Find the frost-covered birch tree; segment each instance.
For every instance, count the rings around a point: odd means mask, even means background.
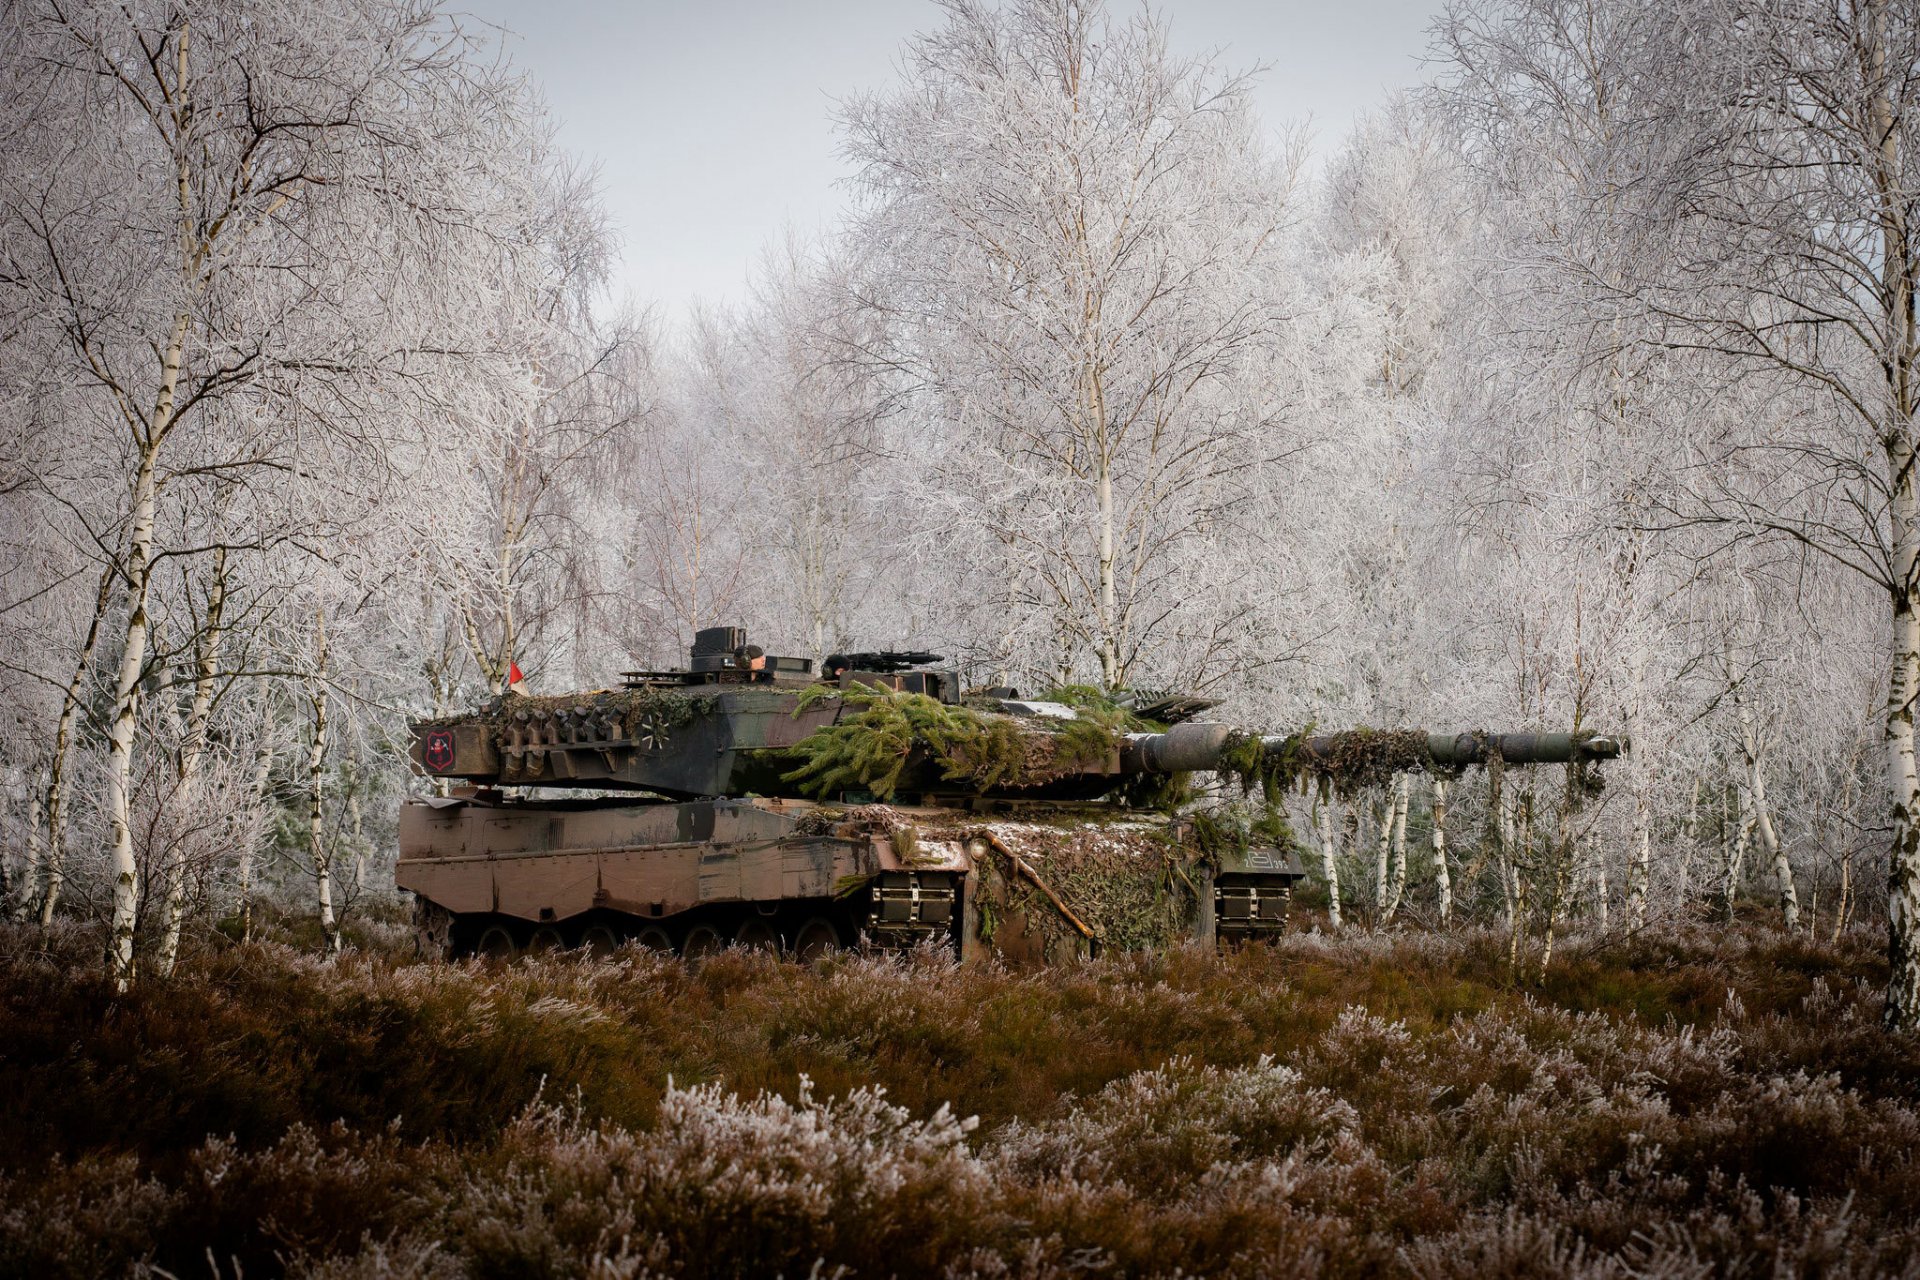
[[[444,598],[454,636],[446,647],[461,650],[488,691],[500,693],[513,666],[539,671],[584,644],[569,624],[593,615],[597,500],[631,472],[632,441],[648,389],[633,378],[645,362],[646,328],[624,313],[602,322],[594,314],[614,250],[594,192],[592,176],[554,149],[549,129],[533,132],[523,157],[494,194],[502,226],[466,269],[484,317],[482,347],[470,353],[471,378],[443,402],[448,426],[423,462],[434,501],[416,505],[418,546],[432,567],[428,589]]]
[[[986,632],[1015,664],[1057,679],[1085,671],[1116,687],[1138,668],[1164,666],[1195,565],[1180,552],[1225,531],[1249,468],[1278,448],[1271,388],[1245,377],[1281,329],[1268,275],[1288,212],[1285,168],[1264,151],[1249,115],[1245,79],[1171,52],[1163,23],[1150,13],[1123,15],[1069,0],[1021,0],[1000,9],[977,0],[952,0],[943,26],[906,46],[902,87],[850,101],[843,119],[860,205],[850,231],[863,268],[856,298],[883,326],[863,358],[892,377],[916,403],[895,422],[903,498],[935,516],[927,526],[953,564],[968,563],[966,599],[979,608],[956,629]]]
[[[1881,0],[1836,4],[1783,0],[1741,6],[1710,0],[1673,7],[1628,0],[1527,0],[1457,8],[1446,27],[1456,93],[1488,105],[1483,120],[1517,126],[1565,119],[1567,103],[1594,103],[1593,88],[1616,83],[1631,91],[1607,98],[1609,166],[1577,174],[1590,198],[1617,194],[1610,231],[1564,265],[1602,310],[1630,310],[1657,327],[1647,340],[1700,353],[1747,383],[1777,387],[1786,411],[1705,423],[1663,504],[1668,526],[1710,528],[1729,538],[1786,538],[1863,576],[1885,595],[1889,645],[1885,730],[1886,781],[1894,826],[1889,863],[1890,1023],[1920,1026],[1920,774],[1915,767],[1914,704],[1920,692],[1920,501],[1915,486],[1920,357],[1920,251],[1914,221],[1920,21],[1909,7]]]
[[[362,467],[379,468],[390,418],[369,413],[368,388],[422,374],[429,329],[446,348],[462,311],[449,302],[442,255],[470,231],[484,178],[515,122],[514,83],[479,59],[429,3],[347,0],[316,6],[214,0],[131,10],[112,5],[25,3],[7,8],[5,48],[9,127],[36,144],[0,162],[6,281],[14,305],[50,335],[45,347],[86,394],[81,419],[98,425],[119,464],[119,511],[101,523],[119,529],[111,632],[100,640],[110,666],[106,783],[114,890],[111,967],[119,983],[131,980],[138,890],[130,812],[138,726],[152,651],[155,577],[165,560],[216,548],[165,544],[163,503],[190,479],[270,485],[296,475],[309,496],[329,487],[305,462],[318,437],[352,438]],[[254,412],[214,412],[244,398]]]

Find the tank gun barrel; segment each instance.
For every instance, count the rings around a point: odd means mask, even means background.
[[[1494,757],[1511,764],[1551,764],[1615,759],[1630,748],[1627,738],[1595,734],[1511,732],[1513,733],[1425,734],[1425,759],[1440,768],[1484,764]],[[1221,769],[1231,747],[1241,740],[1233,726],[1205,721],[1172,725],[1165,733],[1129,733],[1121,758],[1124,772],[1166,773]],[[1308,771],[1333,766],[1364,731],[1310,736],[1297,742],[1283,736],[1261,737],[1260,744],[1267,753],[1285,752],[1290,742]]]
[[[1497,753],[1502,762],[1520,764],[1559,764],[1617,759],[1629,749],[1629,741],[1624,736],[1591,734],[1514,732],[1482,734],[1428,735],[1428,750],[1435,764],[1445,766],[1484,764]]]

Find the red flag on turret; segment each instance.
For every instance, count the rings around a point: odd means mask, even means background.
[[[507,683],[510,687],[523,682],[524,677],[518,665],[510,660]]]

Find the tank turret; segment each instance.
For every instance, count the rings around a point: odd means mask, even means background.
[[[1008,688],[967,691],[936,654],[914,650],[835,654],[822,663],[764,654],[736,627],[700,631],[685,670],[627,672],[618,687],[548,697],[506,693],[471,713],[414,724],[412,762],[451,794],[408,802],[402,816],[398,882],[420,898],[423,940],[440,952],[613,944],[625,938],[693,954],[731,941],[809,952],[855,940],[946,940],[964,953],[1075,950],[1257,935],[1283,928],[1291,885],[1304,875],[1297,852],[1276,835],[1140,806],[1149,781],[1208,770],[1271,783],[1321,775],[1344,785],[1417,769],[1448,770],[1481,763],[1581,763],[1617,757],[1625,742],[1589,734],[1470,733],[1450,735],[1404,730],[1265,736],[1194,718],[1216,705],[1205,698],[1065,691],[1051,699],[1024,699]],[[1098,884],[1143,879],[1123,895],[1153,920],[1103,918]],[[509,797],[502,788],[539,789],[543,798]]]

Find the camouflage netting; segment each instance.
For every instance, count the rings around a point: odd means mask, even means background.
[[[480,723],[497,733],[509,726],[520,712],[588,711],[616,716],[621,732],[628,737],[661,734],[694,722],[706,710],[712,699],[709,693],[692,694],[670,689],[646,687],[630,689],[602,690],[553,695],[531,696],[508,692],[488,701],[473,712],[421,721],[422,728],[443,728],[465,723]]]
[[[1045,882],[1065,906],[1091,930],[1100,948],[1125,951],[1165,949],[1193,936],[1200,897],[1192,870],[1200,860],[1197,849],[1179,847],[1161,824],[1084,822],[1052,824],[1002,822],[985,824],[978,834],[991,834]],[[1080,946],[1080,933],[1038,886],[996,849],[980,866],[986,899],[1005,901],[1006,909],[1023,913],[1028,932],[1041,935],[1048,956]],[[991,921],[982,915],[982,937],[991,942]]]
[[[1237,732],[1230,735],[1222,752],[1222,772],[1234,776],[1249,795],[1258,787],[1271,808],[1287,791],[1304,778],[1327,780],[1338,794],[1347,795],[1388,782],[1401,773],[1431,771],[1433,764],[1426,733],[1420,730],[1380,730],[1364,728],[1316,736],[1310,728],[1291,735],[1275,746],[1257,734]]]
[[[941,766],[943,778],[982,791],[1040,786],[1075,774],[1107,769],[1128,728],[1124,718],[1089,710],[1076,720],[1021,719],[943,703],[928,696],[860,686],[845,691],[824,687],[802,694],[795,715],[823,697],[836,696],[857,712],[812,733],[792,749],[804,762],[782,777],[806,794],[823,797],[845,789],[864,790],[881,799],[892,797],[906,768],[917,759],[932,759]]]
[[[1326,736],[1321,741],[1329,745],[1312,755],[1312,768],[1316,775],[1330,779],[1337,790],[1348,793],[1387,783],[1401,773],[1430,771],[1432,764],[1427,735],[1423,730],[1380,730],[1361,728]]]
[[[1434,769],[1426,733],[1422,731],[1358,729],[1316,736],[1309,727],[1276,742],[1261,735],[1237,731],[1228,736],[1221,753],[1220,773],[1237,780],[1244,796],[1260,795],[1259,811],[1249,816],[1235,812],[1198,817],[1199,835],[1209,847],[1232,840],[1244,846],[1251,837],[1304,854],[1305,850],[1287,818],[1285,794],[1304,781],[1322,781],[1343,797],[1389,782],[1401,773]]]
[[[872,804],[843,809],[821,809],[801,820],[800,832],[816,834],[850,830],[885,835],[893,840],[903,862],[911,865],[920,840],[973,846],[981,891],[977,899],[981,940],[991,943],[1007,915],[1019,914],[1046,958],[1060,958],[1082,949],[1084,937],[1032,878],[1013,866],[1009,854],[1016,856],[1091,933],[1101,949],[1159,951],[1193,936],[1199,904],[1198,872],[1211,856],[1186,826],[1155,820],[1115,820],[1081,811],[1064,811],[1051,819],[1002,820],[978,819],[955,812],[949,818],[921,825],[886,804]]]

